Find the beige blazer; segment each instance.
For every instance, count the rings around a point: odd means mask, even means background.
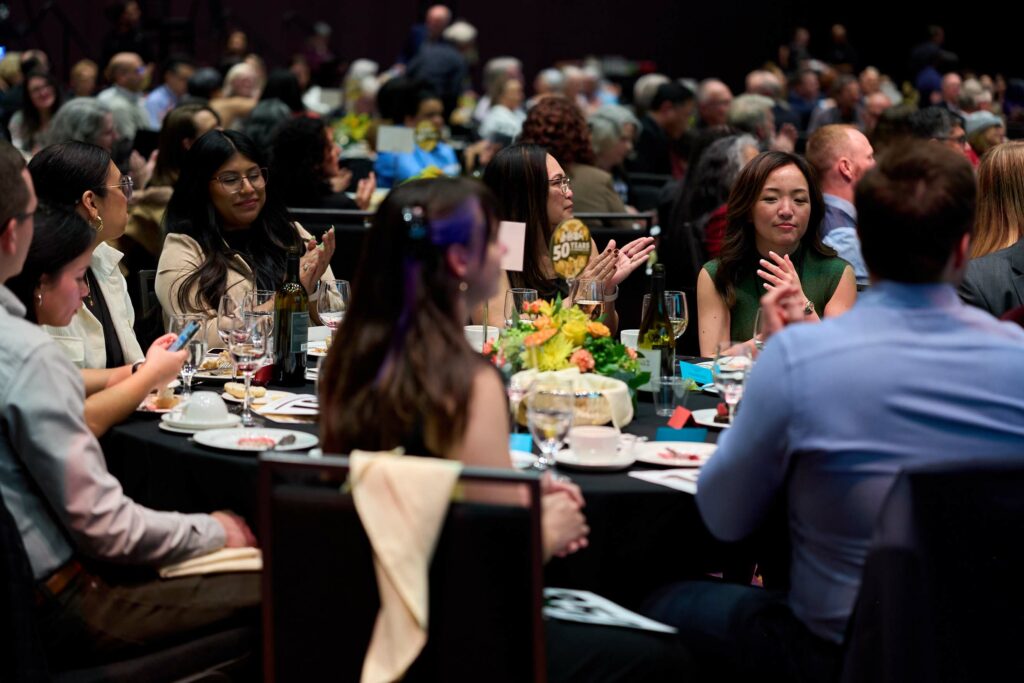
[[[90,266],[107,307],[127,364],[144,359],[144,354],[138,343],[133,329],[134,321],[134,309],[127,290],[126,282],[118,267],[124,254],[102,241],[93,251]],[[83,304],[67,327],[43,327],[52,336],[74,364],[80,368],[101,369],[106,368],[107,359],[102,325],[92,312]]]
[[[197,270],[203,262],[205,256],[199,244],[193,238],[177,233],[171,233],[166,236],[158,264],[155,285],[155,293],[163,309],[165,323],[175,314],[195,312],[182,310],[178,304],[178,293],[186,277]],[[226,275],[226,293],[239,299],[254,289],[252,270],[242,257],[234,254]],[[198,312],[205,317],[204,333],[208,346],[223,346],[217,331],[217,312],[215,308],[207,308]],[[295,227],[302,239],[307,242],[312,236],[296,223]],[[335,278],[329,266],[321,279],[321,283]],[[187,300],[193,302],[196,288],[195,284],[188,293]]]

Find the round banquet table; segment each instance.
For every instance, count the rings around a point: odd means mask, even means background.
[[[580,486],[586,500],[585,510],[591,530],[588,548],[566,558],[554,558],[546,568],[546,585],[590,590],[630,607],[636,607],[656,588],[668,582],[732,568],[752,567],[750,547],[716,541],[704,527],[692,495],[627,476],[627,472],[590,472],[559,470]],[[139,413],[111,429],[101,441],[110,471],[120,480],[127,494],[141,504],[157,509],[196,513],[230,508],[245,517],[255,530],[258,517],[258,458],[255,454],[215,451],[194,443],[187,436],[159,430],[157,415]],[[634,421],[624,430],[653,440],[656,429],[666,421],[655,416],[652,404],[643,400],[643,394]],[[714,407],[718,399],[696,392],[689,397],[689,409]],[[294,429],[317,434],[316,424],[280,424],[267,422],[268,427]],[[212,383],[195,389],[219,391],[221,383]],[[313,384],[290,390],[312,394]],[[719,430],[709,429],[708,441],[715,441]],[[629,469],[649,468],[639,463]]]

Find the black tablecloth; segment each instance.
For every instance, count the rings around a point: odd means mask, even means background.
[[[549,585],[589,589],[628,605],[637,605],[650,591],[667,581],[684,578],[738,563],[738,549],[715,542],[703,526],[692,495],[629,477],[626,472],[596,473],[562,470],[580,486],[587,502],[585,511],[591,528],[590,547],[568,558],[552,560],[547,569]],[[186,436],[160,431],[156,416],[140,414],[115,427],[101,440],[110,470],[121,481],[128,496],[152,508],[196,513],[229,508],[244,516],[254,527],[258,516],[258,457],[253,454],[220,452],[197,445]],[[653,439],[657,427],[665,425],[665,418],[656,418],[651,403],[640,400],[636,417],[626,430]],[[715,406],[715,398],[695,393],[689,401],[691,410]],[[268,422],[268,426],[317,432],[317,425],[285,425]],[[717,439],[717,430],[711,429],[708,440]],[[311,384],[299,391],[313,392]],[[196,388],[219,390],[214,386]]]

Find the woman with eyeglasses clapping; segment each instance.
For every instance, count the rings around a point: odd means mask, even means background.
[[[240,299],[251,290],[275,290],[284,279],[287,253],[290,248],[301,249],[300,280],[309,294],[314,295],[318,280],[334,279],[329,264],[336,245],[333,230],[325,233],[321,245],[298,224],[289,220],[286,210],[273,191],[263,155],[250,138],[239,132],[214,130],[200,137],[188,151],[164,219],[166,237],[156,276],[156,294],[166,315],[197,314],[205,317],[204,333],[209,344],[219,344],[216,322],[218,304],[225,294]]]

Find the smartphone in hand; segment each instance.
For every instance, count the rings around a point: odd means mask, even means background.
[[[169,351],[177,351],[184,347],[196,334],[200,328],[200,322],[193,320],[188,322],[186,326],[182,331],[174,342],[169,346]]]

